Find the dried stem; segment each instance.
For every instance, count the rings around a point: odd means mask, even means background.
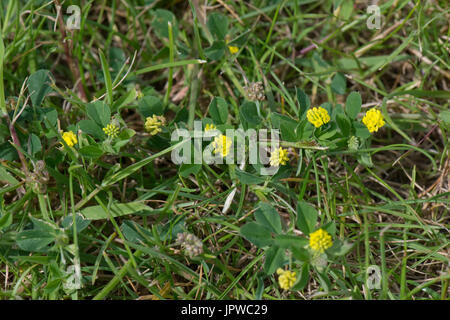
[[[21,145],[19,140],[14,126],[14,122],[11,122],[8,116],[6,114],[5,118],[6,117],[8,124],[13,143],[17,148],[16,149],[22,164],[22,168],[24,173],[28,176],[28,169],[26,160],[24,156],[20,150],[21,149]]]

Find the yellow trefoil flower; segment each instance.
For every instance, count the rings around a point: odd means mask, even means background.
[[[239,48],[235,46],[230,46],[232,45],[228,46],[229,52],[232,54],[236,54],[239,50]]]
[[[296,278],[296,272],[293,272],[288,270],[286,271],[280,268],[277,269],[277,273],[279,276],[279,284],[282,289],[288,290],[293,287],[293,286],[297,279]]]
[[[331,236],[328,232],[322,229],[318,229],[318,230],[310,234],[310,238],[309,243],[310,247],[315,251],[322,253],[326,250],[330,248],[333,244]]]
[[[64,132],[62,135],[62,137],[65,142],[69,147],[73,147],[77,142],[78,144],[77,136],[71,131],[67,131],[69,132]]]
[[[278,147],[280,148],[275,150],[271,153],[270,160],[270,165],[274,167],[276,167],[280,165],[285,165],[289,159],[287,155],[287,149],[283,149],[282,147]]]
[[[163,130],[161,128],[165,123],[165,118],[162,116],[153,115],[152,117],[148,117],[146,118],[145,127],[146,131],[148,131],[151,135],[155,135]]]
[[[227,35],[225,41],[225,42],[228,46],[229,51],[232,55],[237,53],[239,50],[239,48],[235,46],[229,45],[228,44],[230,41],[229,35]]]
[[[327,110],[321,107],[315,107],[313,108],[308,110],[307,113],[307,117],[308,121],[314,125],[317,128],[329,122],[330,121],[330,117]]]
[[[118,136],[120,129],[119,131],[119,127],[113,124],[108,124],[107,126],[103,128],[104,133],[108,136],[114,138]]]
[[[373,108],[366,112],[366,113],[362,120],[362,121],[366,126],[371,133],[375,131],[376,132],[385,124],[382,113],[378,109],[374,108]]]
[[[205,128],[205,132],[208,131],[212,130],[216,130],[217,129],[215,125],[213,124],[206,124]]]
[[[226,136],[225,135],[221,135],[216,137],[215,137],[213,142],[212,143],[214,150],[214,154],[220,153],[221,157],[226,157],[228,154],[230,150],[232,144],[232,140]]]

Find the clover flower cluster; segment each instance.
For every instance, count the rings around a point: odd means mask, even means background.
[[[76,144],[78,143],[77,136],[71,131],[67,131],[69,132],[64,132],[62,135],[63,140],[64,140],[67,145],[67,146],[72,147]]]
[[[309,122],[313,124],[316,128],[318,128],[327,123],[330,121],[330,117],[327,110],[322,107],[315,107],[313,108],[308,110],[307,113],[307,118]]]
[[[220,135],[220,136],[215,137],[213,142],[212,143],[213,148],[214,148],[213,152],[215,154],[219,153],[222,157],[226,157],[228,154],[230,150],[232,143],[232,139],[224,135]]]
[[[145,125],[145,130],[151,134],[151,135],[155,135],[163,130],[162,129],[161,127],[165,125],[165,118],[162,116],[153,115],[152,117],[147,117],[146,120],[144,127]]]
[[[105,127],[103,129],[104,133],[109,137],[114,138],[118,136],[120,130],[118,126],[114,124],[110,123]]]
[[[279,279],[278,277],[280,287],[285,290],[288,290],[293,287],[297,279],[296,276],[296,272],[293,272],[288,270],[284,270],[280,268],[277,269],[277,274],[279,275]]]
[[[230,53],[230,54],[234,55],[235,54],[239,51],[239,48],[237,46],[229,45],[228,44],[230,41],[229,36],[228,38],[228,34],[225,41],[225,42],[227,45],[228,49]]]
[[[244,90],[248,99],[251,101],[261,101],[265,100],[265,96],[264,89],[262,82],[252,82],[245,86],[244,85]]]
[[[229,45],[228,48],[230,53],[232,54],[236,54],[239,50],[239,49],[238,47]]]
[[[381,128],[385,123],[383,117],[379,109],[371,108],[373,109],[368,110],[362,120],[362,121],[366,126],[371,133],[373,132],[377,132],[379,128]]]
[[[359,145],[359,141],[357,137],[355,136],[351,136],[349,140],[348,141],[348,148],[351,150],[357,150]]]
[[[270,165],[276,167],[280,165],[285,165],[289,159],[287,155],[287,149],[283,149],[282,147],[278,147],[280,148],[275,150],[271,153],[270,160]]]
[[[177,242],[185,251],[191,258],[199,255],[203,253],[203,246],[202,242],[199,238],[192,234],[190,233],[184,232],[182,233],[178,233],[177,238]]]
[[[310,238],[309,243],[310,247],[315,251],[322,253],[326,250],[330,248],[333,244],[331,236],[328,232],[322,229],[319,229],[314,232],[310,234]]]
[[[34,166],[34,171],[29,174],[26,179],[27,179],[27,183],[36,194],[42,194],[46,193],[47,189],[47,185],[49,181],[49,173],[46,168],[45,164],[43,160],[37,160]]]

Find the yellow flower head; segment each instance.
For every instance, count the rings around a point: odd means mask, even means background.
[[[229,52],[232,54],[236,54],[239,50],[239,48],[235,46],[228,46]]]
[[[310,238],[309,243],[310,247],[315,251],[322,253],[326,250],[330,248],[333,244],[331,236],[328,232],[322,229],[318,229],[318,230],[310,234]]]
[[[153,115],[152,117],[148,117],[146,118],[145,127],[146,131],[150,133],[151,135],[155,135],[163,130],[161,128],[165,123],[165,118],[162,116]]]
[[[212,130],[216,130],[217,129],[215,125],[213,124],[206,124],[205,128],[205,132],[208,131]]]
[[[321,107],[315,107],[313,108],[308,110],[307,113],[307,118],[309,122],[313,124],[316,128],[318,128],[324,124],[328,123],[330,121],[330,117],[327,110]]]
[[[77,137],[72,131],[67,131],[69,132],[64,132],[62,135],[62,137],[65,142],[69,147],[73,147],[77,142],[78,144]]]
[[[108,136],[114,138],[118,136],[120,129],[119,131],[119,127],[113,124],[108,124],[107,126],[103,128],[104,133]]]
[[[362,121],[366,126],[368,128],[369,132],[377,132],[379,128],[381,128],[385,123],[383,119],[383,116],[379,110],[375,108],[373,108],[366,112],[366,113],[362,120]]]
[[[226,136],[225,135],[221,135],[216,137],[215,137],[213,142],[212,143],[214,150],[214,154],[220,153],[222,157],[226,157],[228,154],[230,150],[232,144],[232,140]]]
[[[235,46],[229,45],[227,44],[230,42],[230,38],[229,35],[227,35],[225,41],[225,42],[228,46],[229,51],[232,55],[237,53],[239,50],[239,48]]]
[[[280,268],[277,269],[277,273],[279,276],[279,284],[282,289],[288,290],[293,287],[293,286],[296,281],[296,272],[286,271]]]
[[[276,150],[271,153],[270,160],[270,165],[274,167],[276,167],[280,165],[285,165],[288,160],[289,162],[289,159],[287,155],[287,149],[283,149],[282,147],[278,147],[280,148]]]

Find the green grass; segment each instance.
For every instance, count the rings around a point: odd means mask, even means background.
[[[67,22],[69,4],[81,6],[80,30],[68,30],[56,18],[55,2],[45,0],[0,2],[0,299],[431,299],[449,299],[450,103],[450,9],[446,1],[380,1],[382,28],[369,30],[365,24],[368,17],[364,1],[306,1],[302,0],[212,1],[162,1],[64,1],[60,15]],[[258,175],[252,166],[202,164],[195,167],[174,165],[170,155],[177,146],[169,137],[176,128],[193,129],[195,119],[215,124],[220,128],[281,128],[284,148],[289,148],[289,161],[274,178]],[[317,257],[299,245],[318,227],[326,228],[345,252]],[[349,133],[345,133],[345,124],[315,129],[305,120],[308,99],[312,108],[327,104],[334,115],[341,112],[348,121]],[[366,139],[351,131],[372,106],[382,111],[386,124]],[[255,226],[264,219],[281,247],[261,245],[245,233],[245,225]],[[175,240],[180,232],[192,233],[203,242],[203,254],[192,257]],[[276,267],[297,271],[298,284],[291,290],[280,289]],[[245,103],[248,83],[261,81],[264,86],[265,100],[253,105]],[[167,121],[159,133],[151,136],[145,129],[146,116],[163,115]],[[350,119],[347,98],[356,90],[363,100],[356,119]],[[378,266],[381,272],[380,289],[369,289],[367,267]],[[101,129],[109,122],[122,128],[117,138],[108,138]],[[77,134],[78,143],[71,149],[61,135],[71,130]],[[354,134],[362,142],[356,149],[347,148],[347,140]],[[229,209],[223,214],[225,201],[236,190]],[[237,54],[229,54],[228,44],[240,48]],[[300,138],[296,130],[302,122],[305,130]],[[260,209],[267,202],[273,210]],[[306,261],[297,258],[308,253]]]

